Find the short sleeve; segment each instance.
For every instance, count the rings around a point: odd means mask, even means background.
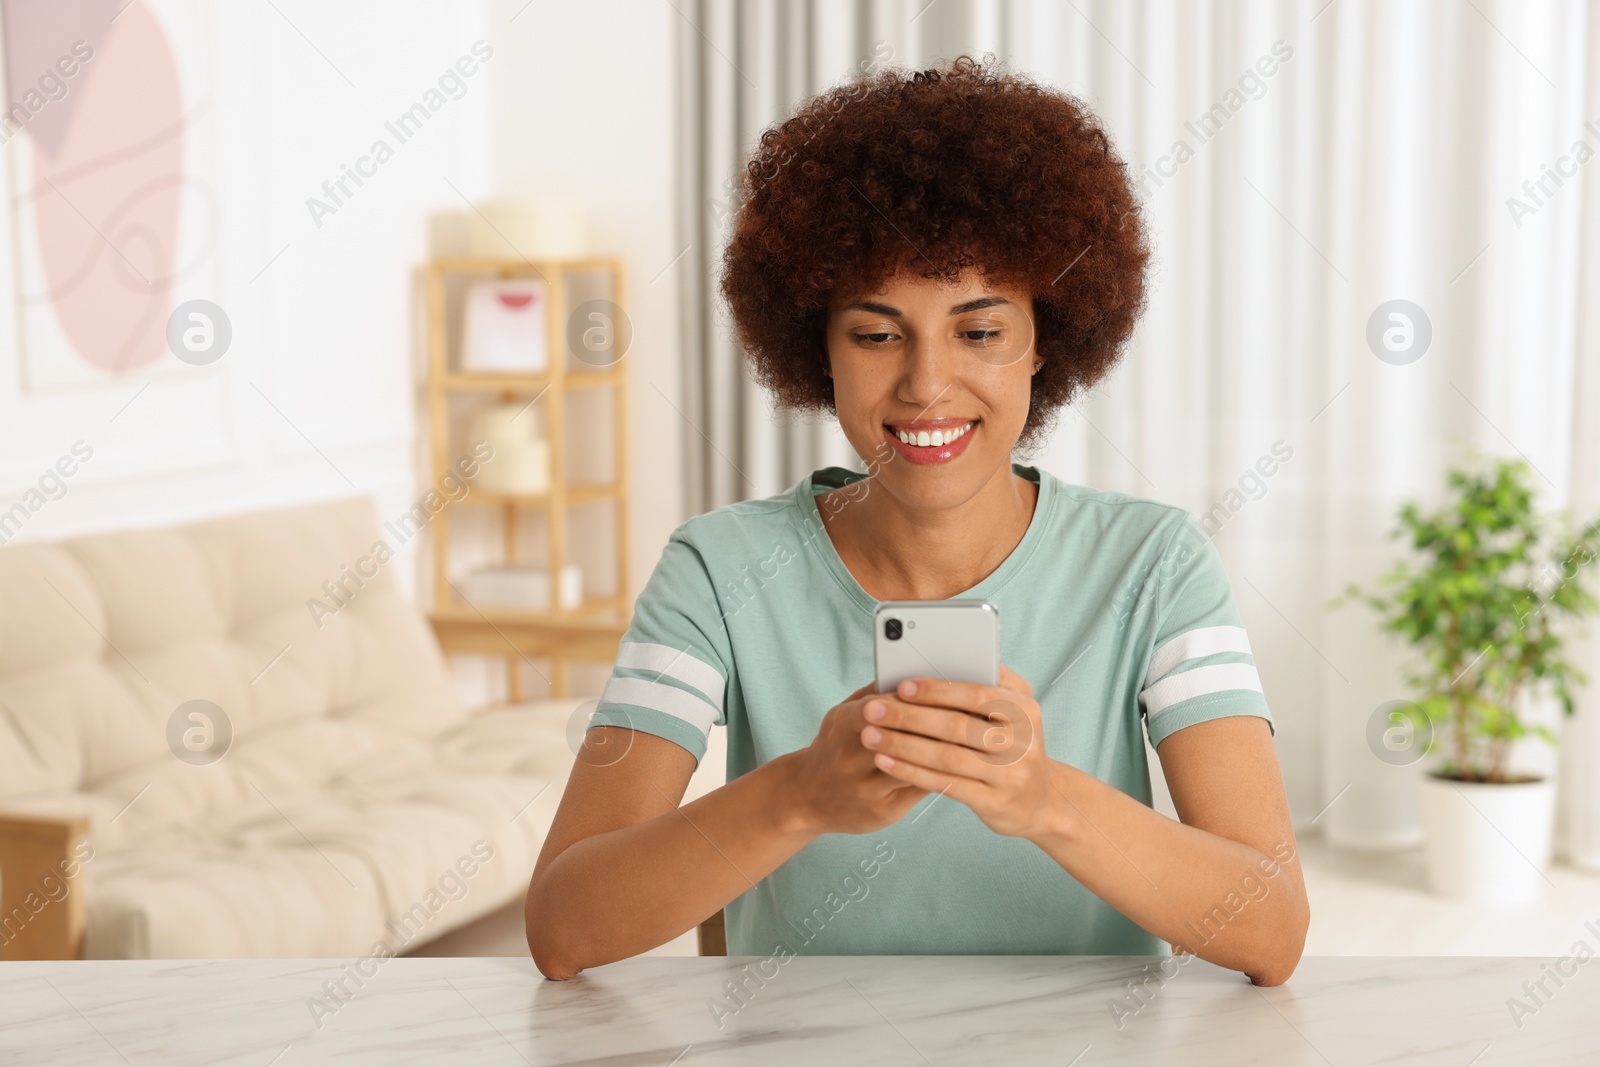
[[[731,648],[711,578],[699,551],[675,530],[635,604],[631,622],[620,643],[616,662],[588,726],[623,726],[665,738],[691,751],[697,762],[704,756],[711,727],[726,724],[725,701],[731,670]]]
[[[1261,716],[1275,732],[1249,643],[1219,554],[1199,523],[1186,513],[1159,560],[1153,579],[1156,585],[1156,633],[1138,698],[1152,747],[1179,729],[1220,717],[1239,715]]]

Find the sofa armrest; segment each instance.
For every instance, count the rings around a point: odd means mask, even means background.
[[[85,913],[81,873],[82,865],[93,858],[93,850],[87,838],[87,822],[82,819],[47,819],[0,813],[0,960],[77,959],[82,951]]]

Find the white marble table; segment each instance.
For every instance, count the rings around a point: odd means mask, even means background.
[[[398,959],[365,963],[365,978],[345,960],[0,963],[0,1063],[178,1065],[420,1064],[835,1065],[1007,1064],[1322,1065],[1413,1063],[1453,1067],[1600,1062],[1593,1010],[1600,1005],[1600,962],[1574,968],[1518,1027],[1506,1005],[1552,961],[1527,958],[1309,958],[1285,986],[1259,990],[1236,974],[1193,960],[1158,971],[1156,959],[1117,957],[798,957],[789,959],[644,957],[592,970],[567,983],[547,982],[527,959]],[[751,975],[742,1004],[727,997],[726,982]],[[344,978],[349,999],[329,1001],[324,984]],[[1130,979],[1145,988],[1142,1007],[1128,992]]]

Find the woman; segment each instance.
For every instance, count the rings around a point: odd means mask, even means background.
[[[721,283],[754,375],[785,407],[833,413],[867,470],[824,469],[776,497],[726,506],[680,525],[643,591],[528,889],[527,940],[541,973],[558,979],[662,945],[725,907],[730,954],[1165,954],[1164,942],[1272,986],[1288,978],[1301,954],[1309,914],[1266,704],[1217,552],[1187,510],[1062,482],[1011,457],[1042,439],[1059,409],[1113,368],[1143,306],[1148,249],[1125,169],[1095,118],[1076,100],[963,57],[944,70],[884,72],[828,91],[764,134],[749,168]],[[994,689],[926,677],[874,694],[871,611],[879,599],[989,598],[1002,618],[1002,682]],[[728,729],[728,785],[679,808],[713,725]],[[1157,749],[1180,822],[1152,810],[1144,734]]]

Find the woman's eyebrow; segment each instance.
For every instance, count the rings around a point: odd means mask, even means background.
[[[970,301],[955,306],[950,309],[949,315],[958,315],[983,308],[1011,303],[1003,297],[991,296]]]
[[[949,315],[958,315],[987,307],[1010,304],[1009,300],[996,296],[990,296],[962,303],[954,306],[949,310]],[[869,301],[859,301],[847,305],[844,310],[860,310],[892,317],[900,317],[902,313],[897,309],[885,304]]]

